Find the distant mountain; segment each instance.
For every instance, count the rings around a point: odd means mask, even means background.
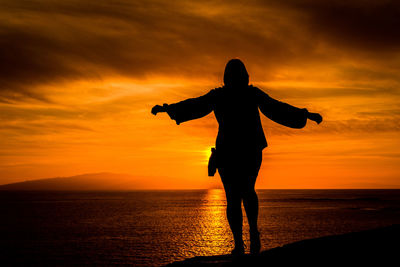
[[[110,173],[94,173],[90,174],[85,174],[68,177],[60,177],[26,181],[22,182],[0,185],[0,190],[71,190],[77,190],[81,191],[90,190],[128,190],[143,189],[145,188],[143,180],[131,175]]]

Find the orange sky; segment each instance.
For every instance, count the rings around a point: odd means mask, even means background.
[[[175,102],[204,94],[214,87],[221,86],[224,67],[228,60],[236,57],[243,60],[250,75],[250,81],[274,98],[323,115],[325,121],[319,126],[311,121],[301,130],[289,129],[262,118],[269,146],[264,152],[264,159],[257,184],[257,188],[400,188],[400,31],[400,4],[388,1],[311,1],[248,1],[244,4],[234,1],[122,1],[112,4],[107,1],[45,1],[7,1],[1,3],[0,18],[0,184],[33,179],[98,172],[129,173],[145,179],[146,188],[211,188],[220,186],[219,177],[208,178],[206,166],[210,148],[214,144],[218,127],[213,114],[199,120],[184,123],[178,126],[163,113],[155,117],[149,113],[152,105]]]

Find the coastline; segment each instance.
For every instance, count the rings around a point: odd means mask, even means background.
[[[196,257],[171,263],[165,266],[202,266],[206,265],[211,266],[285,266],[289,264],[304,264],[304,266],[356,266],[376,264],[378,266],[387,266],[398,261],[398,254],[400,250],[399,240],[400,236],[400,224],[395,224],[390,226],[357,232],[353,232],[340,235],[327,236],[318,238],[304,240],[263,251],[257,256],[246,255],[238,257],[233,257],[230,255],[206,256]]]

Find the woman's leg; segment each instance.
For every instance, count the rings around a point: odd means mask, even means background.
[[[243,190],[242,193],[243,202],[247,217],[249,225],[250,231],[250,238],[251,244],[250,249],[251,253],[259,253],[261,246],[259,235],[258,226],[258,209],[259,211],[258,197],[255,190],[255,184],[259,169],[261,165],[262,157],[262,153],[257,154],[252,164],[250,164],[250,174],[242,186]]]
[[[242,234],[242,226],[243,218],[241,206],[241,193],[237,186],[234,185],[235,177],[231,175],[222,169],[219,170],[219,171],[224,187],[226,196],[227,204],[227,216],[228,222],[232,232],[235,244],[235,248],[234,252],[244,253],[244,246]]]
[[[230,227],[234,238],[235,244],[235,248],[239,248],[244,246],[243,245],[242,228],[243,218],[241,206],[241,198],[239,193],[231,190],[226,190],[227,204],[227,216]]]
[[[247,188],[243,193],[243,202],[247,217],[249,225],[250,231],[250,233],[258,233],[258,228],[257,224],[258,218],[258,211],[259,207],[258,202],[258,197],[255,191],[254,187],[250,188]]]
[[[250,250],[251,254],[257,254],[259,253],[261,248],[260,233],[259,233],[257,224],[258,218],[258,198],[256,193],[254,189],[254,187],[252,187],[252,188],[245,191],[243,195],[243,201],[248,221],[250,230]]]
[[[260,250],[260,245],[259,234],[257,226],[258,214],[258,198],[254,188],[256,180],[262,159],[262,150],[257,153],[242,153],[245,155],[249,155],[250,157],[243,158],[238,162],[234,160],[230,160],[226,168],[221,166],[218,169],[225,190],[227,202],[227,217],[235,242],[235,250],[239,248],[244,251],[243,247],[242,228],[243,218],[241,206],[242,198],[243,200],[250,228],[251,246],[251,250],[252,252]]]

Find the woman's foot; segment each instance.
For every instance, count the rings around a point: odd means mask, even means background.
[[[235,256],[242,255],[245,253],[244,244],[243,239],[239,238],[238,237],[235,241],[235,247],[231,252],[231,254]]]
[[[257,232],[250,233],[250,253],[253,254],[259,254],[261,247],[260,234],[257,230]]]
[[[233,256],[237,256],[244,255],[245,252],[244,247],[243,245],[239,246],[235,246],[235,247],[231,252],[231,253]]]

